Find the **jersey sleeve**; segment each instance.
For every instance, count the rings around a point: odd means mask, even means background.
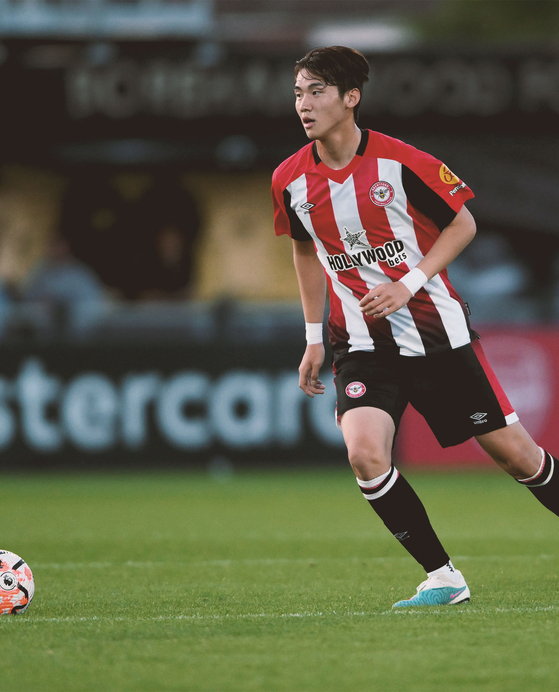
[[[282,190],[275,175],[272,180],[272,198],[274,210],[274,227],[276,236],[288,234],[292,239],[304,241],[313,240],[291,206],[291,195],[287,189]]]
[[[468,186],[451,171],[444,163],[427,153],[414,149],[412,154],[402,165],[402,180],[408,200],[415,208],[434,222],[441,231],[449,225],[466,201],[475,196]]]

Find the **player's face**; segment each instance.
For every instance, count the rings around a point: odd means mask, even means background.
[[[296,109],[309,139],[314,140],[322,140],[346,122],[348,118],[353,118],[352,110],[346,103],[347,99],[340,97],[337,86],[327,85],[319,79],[301,70],[297,76],[295,86]]]

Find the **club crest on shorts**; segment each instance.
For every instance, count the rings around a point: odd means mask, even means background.
[[[360,382],[356,381],[347,385],[345,392],[348,397],[353,398],[358,398],[364,395],[366,391],[365,385]]]
[[[385,181],[378,181],[371,186],[369,193],[370,200],[376,205],[381,207],[388,206],[394,200],[395,194],[393,186],[389,183]]]

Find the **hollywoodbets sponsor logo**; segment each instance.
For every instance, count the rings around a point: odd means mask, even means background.
[[[394,267],[405,261],[408,257],[404,249],[404,243],[400,240],[387,241],[383,246],[375,248],[371,247],[351,255],[344,253],[333,255],[327,255],[328,266],[334,271],[338,272],[360,267],[370,266],[379,262],[386,262],[389,266]]]

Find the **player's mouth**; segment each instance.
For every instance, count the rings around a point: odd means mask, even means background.
[[[303,117],[302,120],[303,126],[306,128],[304,129],[308,129],[316,122],[312,119],[307,117]]]

